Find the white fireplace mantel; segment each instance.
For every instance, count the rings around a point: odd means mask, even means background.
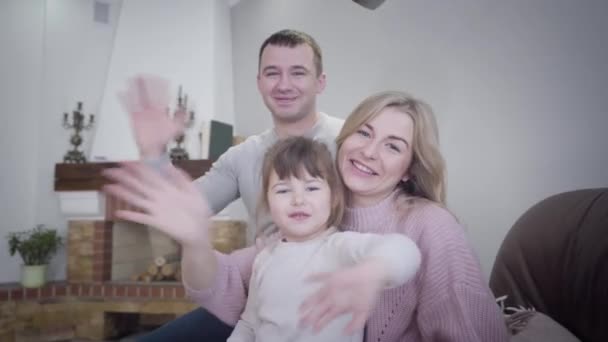
[[[102,192],[96,191],[57,191],[59,199],[61,213],[70,220],[77,220],[81,219],[92,220],[104,220],[105,216],[105,207],[106,201],[105,196]]]

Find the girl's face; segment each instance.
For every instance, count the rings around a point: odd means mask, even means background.
[[[414,130],[414,122],[410,116],[392,107],[386,107],[376,117],[360,127],[357,131],[345,139],[338,152],[338,166],[345,185],[350,193],[351,206],[364,207],[373,205],[385,198],[392,192],[400,181],[405,181],[409,178],[407,172],[412,160],[412,146]]]
[[[303,179],[292,177],[285,179],[280,179],[274,170],[270,176],[267,197],[271,217],[284,238],[288,241],[306,241],[319,235],[328,228],[326,224],[328,220],[331,208],[331,192],[328,184],[324,179],[311,177],[306,171],[302,171]]]

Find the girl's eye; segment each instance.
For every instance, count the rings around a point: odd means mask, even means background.
[[[315,191],[319,190],[319,187],[313,186],[309,186],[311,187],[307,187],[307,191]]]

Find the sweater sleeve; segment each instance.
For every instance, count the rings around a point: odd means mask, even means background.
[[[342,264],[347,265],[358,263],[367,259],[378,258],[385,264],[389,271],[389,278],[386,287],[389,288],[398,286],[403,284],[415,275],[419,268],[421,259],[420,252],[415,243],[403,234],[388,234],[384,235],[364,233],[346,232],[342,232],[334,234],[333,244]]]
[[[250,280],[252,265],[255,257],[258,252],[258,248],[256,245],[233,252],[227,255],[216,251],[216,256],[218,264],[214,283],[212,287],[204,290],[194,290],[184,283],[187,295],[198,304],[227,324],[233,326],[236,324],[245,306],[247,298],[248,285]]]
[[[498,310],[498,306],[487,292],[462,284],[453,286],[444,294],[431,302],[421,303],[417,323],[424,341],[461,342],[505,342],[509,341],[509,337],[504,319]]]
[[[240,159],[247,158],[242,146],[237,145],[230,148],[215,161],[209,171],[194,181],[194,182],[202,193],[206,197],[210,207],[215,214],[222,210],[229,204],[240,196],[238,180],[238,172],[239,168],[237,164]]]
[[[258,288],[259,258],[263,256],[265,252],[263,252],[258,255],[254,262],[253,269],[249,284],[249,293],[247,297],[245,308],[232,333],[226,342],[255,342],[256,338],[255,333],[256,333],[256,329],[259,325],[259,319],[257,311],[257,301],[258,297],[257,294]]]
[[[435,211],[424,219],[418,221],[422,234],[418,240],[418,244],[422,253],[422,262],[421,271],[417,279],[419,292],[417,323],[424,341],[467,342],[505,342],[509,340],[505,322],[493,295],[482,275],[479,262],[467,239],[464,229],[449,213]]]

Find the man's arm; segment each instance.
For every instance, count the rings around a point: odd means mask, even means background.
[[[207,199],[212,212],[216,214],[225,208],[229,204],[240,197],[238,172],[239,168],[238,162],[239,158],[243,158],[244,150],[242,145],[231,147],[214,162],[210,170],[202,176],[195,180],[194,183],[197,187]]]

